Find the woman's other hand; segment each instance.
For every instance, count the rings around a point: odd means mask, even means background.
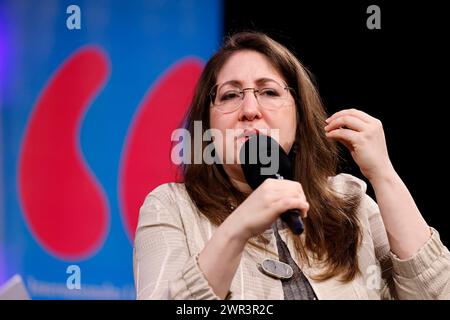
[[[329,124],[325,126],[326,136],[342,143],[349,149],[354,160],[359,167],[363,175],[370,181],[383,175],[390,174],[394,172],[388,153],[385,138],[383,127],[381,121],[359,110],[353,109],[347,109],[335,113],[325,121]]]

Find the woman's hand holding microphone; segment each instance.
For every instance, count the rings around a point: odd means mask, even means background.
[[[301,184],[297,182],[288,180],[266,179],[258,188],[253,191],[241,205],[237,207],[227,219],[234,227],[236,234],[235,236],[245,242],[249,239],[260,234],[269,228],[281,214],[291,209],[299,209],[301,213],[301,217],[305,218],[309,209],[309,204],[306,198]]]

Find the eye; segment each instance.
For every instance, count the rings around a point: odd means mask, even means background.
[[[220,101],[226,101],[236,99],[240,97],[239,91],[228,91],[220,95]]]
[[[269,97],[279,97],[280,95],[280,94],[277,89],[271,88],[264,88],[259,90],[260,94],[261,95]]]

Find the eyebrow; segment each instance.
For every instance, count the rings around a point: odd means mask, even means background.
[[[264,78],[259,78],[254,82],[258,85],[263,84],[267,82],[275,82],[280,83],[284,85],[284,81],[272,79],[273,78],[262,77]],[[238,80],[229,80],[219,85],[234,85],[242,87],[242,81]]]

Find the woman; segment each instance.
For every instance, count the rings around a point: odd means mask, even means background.
[[[170,183],[159,186],[148,195],[141,209],[135,241],[134,272],[138,299],[434,299],[450,299],[450,252],[441,242],[437,231],[426,224],[406,187],[395,171],[389,159],[381,122],[359,110],[344,110],[327,117],[318,94],[305,67],[284,47],[260,32],[235,33],[207,63],[199,81],[187,119],[187,129],[194,136],[194,121],[201,121],[203,132],[212,128],[223,134],[213,140],[217,158],[223,160],[231,155],[235,161],[209,164],[192,162],[184,166],[184,183]],[[277,141],[293,160],[294,181],[269,179],[252,192],[245,179],[237,160],[239,148],[249,135],[266,129],[278,129]],[[364,181],[347,174],[336,174],[338,158],[336,142],[340,142],[350,150],[353,158],[375,191],[377,203],[367,195]],[[305,229],[301,236],[294,235],[279,218],[282,213],[295,208],[300,210]],[[193,154],[206,150],[207,142],[196,146],[192,143]],[[242,134],[227,135],[225,131],[231,129]]]

